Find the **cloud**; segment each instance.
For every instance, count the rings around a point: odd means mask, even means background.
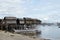
[[[7,15],[5,16],[11,15],[15,16],[18,15],[16,16],[21,15],[25,14],[25,12],[21,4],[24,4],[25,2],[26,1],[18,0],[0,0],[0,16],[2,16]]]
[[[0,0],[0,17],[9,16],[23,17],[29,17],[36,18],[40,19],[44,21],[44,19],[48,18],[48,22],[47,20],[48,23],[50,21],[51,22],[50,20],[54,21],[55,20],[60,20],[59,17],[60,19],[60,13],[59,15],[60,11],[60,0],[55,1],[57,0]]]

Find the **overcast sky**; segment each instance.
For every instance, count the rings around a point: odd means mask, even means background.
[[[42,20],[44,22],[60,22],[60,0],[0,0],[0,18],[3,18],[5,16],[15,16],[20,18],[23,17],[27,17],[36,18]]]

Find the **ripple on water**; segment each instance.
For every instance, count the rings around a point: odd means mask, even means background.
[[[44,26],[40,25],[42,26],[37,26],[37,28],[39,31],[40,29],[42,33],[39,35],[37,36],[44,38],[48,38],[52,40],[60,40],[60,28],[57,27],[59,26],[53,26],[55,25],[49,26]]]

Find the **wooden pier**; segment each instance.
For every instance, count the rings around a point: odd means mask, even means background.
[[[14,29],[15,34],[16,33],[23,34],[30,35],[34,35],[41,34],[41,31],[36,30],[36,29],[24,30],[16,30]]]

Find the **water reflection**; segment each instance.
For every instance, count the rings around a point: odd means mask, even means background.
[[[59,27],[55,25],[49,26],[46,25],[46,26],[39,25],[37,28],[37,29],[42,31],[41,35],[38,35],[39,37],[52,39],[53,40],[60,40],[60,28]]]

